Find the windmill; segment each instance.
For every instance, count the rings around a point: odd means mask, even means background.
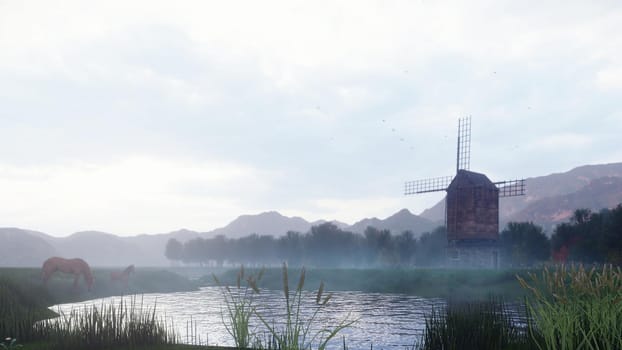
[[[405,182],[404,195],[410,195],[433,192],[446,191],[445,208],[445,223],[447,231],[447,262],[449,266],[497,268],[498,264],[498,254],[497,243],[499,236],[499,198],[525,195],[525,184],[524,179],[492,182],[486,175],[470,171],[471,120],[469,116],[458,120],[458,133],[456,167],[456,176],[448,176]]]

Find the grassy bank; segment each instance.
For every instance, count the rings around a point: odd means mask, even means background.
[[[451,297],[447,306],[426,316],[426,328],[422,341],[415,349],[512,349],[516,350],[549,349],[571,350],[580,349],[603,349],[622,350],[622,272],[619,268],[605,267],[594,269],[555,267],[538,271],[408,270],[311,269],[297,278],[289,278],[283,269],[269,269],[258,279],[260,288],[283,289],[287,300],[287,313],[293,321],[285,334],[300,334],[296,299],[305,285],[314,290],[324,280],[329,289],[358,290],[370,292],[409,293],[429,297]],[[193,282],[172,273],[153,270],[138,271],[127,287],[109,281],[109,270],[95,270],[96,282],[93,293],[82,288],[72,290],[72,277],[57,276],[47,289],[39,282],[37,269],[0,269],[0,336],[17,337],[26,349],[158,349],[165,350],[228,349],[215,347],[177,345],[175,335],[167,324],[156,317],[155,305],[139,306],[136,302],[94,308],[62,318],[60,323],[40,323],[33,328],[34,321],[50,316],[47,306],[54,303],[74,301],[116,294],[121,291],[164,292],[196,287]],[[513,300],[527,294],[525,311],[530,315],[529,326],[511,321],[517,310],[507,308],[501,300]],[[231,294],[229,300],[231,324],[245,326],[247,322],[237,322],[240,303],[246,298],[223,287],[223,292]],[[222,272],[220,282],[235,287],[240,270]],[[272,334],[276,340],[281,334],[281,328],[274,328]],[[253,305],[249,304],[240,313],[253,313]],[[248,271],[239,279],[254,284],[255,279],[247,280],[245,276],[254,272]],[[298,269],[291,269],[293,276],[297,276]],[[316,303],[323,299],[319,291]],[[263,325],[274,327],[270,320]],[[524,276],[517,281],[516,273]],[[213,283],[210,277],[204,283]]]
[[[116,295],[121,295],[195,290],[198,285],[186,278],[169,271],[150,269],[137,269],[135,274],[131,275],[127,284],[110,280],[110,269],[93,269],[95,280],[92,290],[88,292],[82,279],[77,288],[73,288],[73,276],[65,274],[57,273],[49,281],[47,287],[42,284],[39,268],[0,268],[0,337],[7,337],[17,338],[20,343],[28,343],[28,348],[47,348],[80,349],[85,345],[79,343],[89,334],[98,336],[91,338],[97,340],[89,348],[104,348],[112,343],[117,345],[147,342],[150,338],[152,345],[172,343],[172,335],[155,318],[153,310],[123,306],[114,310],[87,310],[86,316],[74,315],[58,324],[37,322],[56,316],[48,307],[60,303],[74,302]],[[76,331],[71,330],[75,325],[76,320],[80,324]],[[106,337],[100,338],[104,333]]]
[[[131,275],[126,286],[122,282],[110,280],[110,272],[116,270],[110,269],[96,268],[92,270],[95,279],[92,290],[88,292],[81,277],[77,288],[73,289],[73,275],[57,273],[48,281],[47,289],[41,282],[41,270],[37,268],[0,268],[0,280],[28,291],[28,294],[37,300],[39,304],[50,306],[55,304],[80,301],[117,295],[139,294],[159,292],[163,293],[179,291],[196,290],[198,287],[197,283],[170,271],[151,268],[137,269],[135,273]]]
[[[367,292],[390,293],[402,293],[427,297],[435,297],[460,300],[486,300],[493,296],[500,297],[506,300],[515,300],[524,297],[526,293],[517,282],[516,274],[527,274],[525,270],[458,270],[436,269],[307,269],[307,279],[309,288],[319,285],[322,280],[329,290],[353,290]],[[282,285],[281,269],[272,268],[266,270],[259,287],[270,289],[281,289]],[[237,270],[232,269],[224,272],[218,276],[222,283],[232,285],[236,284]],[[205,276],[200,281],[206,285],[215,285],[212,276]],[[294,268],[289,270],[298,270]]]

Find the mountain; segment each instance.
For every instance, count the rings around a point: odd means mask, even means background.
[[[501,198],[499,203],[500,211],[500,226],[503,227],[508,221],[531,221],[546,228],[551,229],[555,224],[563,221],[569,217],[568,211],[573,211],[578,208],[586,208],[597,211],[603,208],[610,208],[622,202],[622,191],[615,186],[616,179],[622,178],[622,163],[613,163],[598,165],[588,165],[575,168],[567,172],[526,179],[526,196]],[[442,222],[444,213],[444,199],[432,207],[423,211],[420,216],[433,221]]]
[[[309,222],[299,217],[288,217],[274,211],[252,215],[242,215],[223,227],[207,232],[201,232],[184,229],[167,233],[145,234],[128,237],[121,237],[108,233],[93,231],[78,232],[67,237],[53,237],[44,233],[13,228],[0,228],[0,266],[40,266],[46,258],[55,255],[86,258],[92,266],[122,266],[132,264],[140,266],[163,266],[169,263],[163,253],[169,239],[174,238],[183,242],[199,237],[206,238],[223,235],[229,238],[237,238],[251,234],[282,236],[288,231],[308,232],[312,226],[328,222],[324,220]],[[543,226],[550,232],[553,226],[568,219],[576,208],[586,208],[594,210],[613,207],[622,202],[622,163],[582,166],[566,172],[526,179],[526,196],[505,198],[500,200],[500,222],[502,227],[509,221],[530,221]],[[395,235],[409,229],[416,235],[433,229],[443,221],[444,200],[417,216],[405,208],[384,219],[367,218],[350,225],[336,221],[330,221],[342,229],[362,234],[368,226],[391,230]]]
[[[40,266],[48,257],[57,255],[57,250],[44,237],[53,238],[43,233],[15,228],[0,228],[0,266],[22,267],[29,266]]]
[[[357,233],[363,233],[368,226],[372,226],[379,229],[386,229],[395,234],[399,234],[404,231],[408,230],[412,232],[417,236],[424,232],[432,230],[439,225],[431,221],[411,213],[408,209],[403,209],[398,212],[390,216],[383,220],[378,219],[378,218],[364,219],[346,228],[348,230]]]
[[[88,257],[89,264],[96,266],[117,266],[133,264],[140,264],[142,256],[136,244],[129,243],[121,237],[108,233],[93,231],[77,232],[63,239],[58,239],[56,245],[57,250],[61,256],[69,258],[78,257]]]
[[[238,238],[252,234],[281,236],[290,231],[306,233],[314,226],[329,222],[325,220],[309,222],[299,217],[288,217],[274,211],[252,215],[242,215],[224,227],[207,232],[199,232],[184,229],[167,233],[155,234],[144,234],[127,237],[120,237],[109,233],[94,231],[77,232],[67,237],[53,237],[39,232],[8,228],[0,230],[0,252],[4,252],[0,261],[0,266],[40,266],[45,259],[54,255],[66,257],[83,257],[93,266],[103,267],[108,266],[122,266],[133,264],[140,266],[163,266],[169,263],[164,254],[165,247],[169,239],[174,238],[182,243],[198,237],[207,238],[223,235],[229,238]],[[362,220],[351,226],[338,221],[330,221],[341,229],[359,233],[363,233],[367,226],[372,225],[380,229],[388,229],[395,233],[410,230],[417,234],[434,228],[434,224],[403,209],[397,213],[383,220],[375,218]],[[23,254],[26,250],[30,254]]]
[[[134,236],[124,237],[120,237],[123,241],[137,248],[136,249],[134,264],[136,265],[151,266],[161,266],[169,264],[169,262],[163,254],[154,254],[154,252],[164,252],[165,247],[169,239],[174,238],[181,242],[184,242],[195,238],[207,236],[206,234],[200,232],[184,229],[183,229],[167,233],[151,234],[142,234]]]
[[[284,235],[289,231],[306,232],[311,228],[312,224],[299,217],[286,217],[275,211],[271,211],[255,215],[243,215],[237,218],[226,226],[206,233],[207,236],[223,235],[229,238],[237,238],[249,235],[255,233],[259,235],[271,235],[280,236]]]
[[[550,231],[555,225],[570,219],[577,208],[586,208],[597,211],[603,208],[613,208],[622,202],[622,177],[603,177],[591,181],[581,189],[572,193],[544,198],[528,204],[525,208],[509,217],[507,221],[529,221],[537,223]]]

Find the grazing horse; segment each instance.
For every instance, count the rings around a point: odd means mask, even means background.
[[[42,280],[46,286],[49,278],[57,271],[72,274],[74,275],[74,281],[73,285],[76,289],[80,275],[83,275],[89,291],[91,290],[94,279],[89,266],[84,260],[79,258],[69,259],[58,257],[51,257],[44,262],[42,268]]]
[[[118,281],[122,282],[126,287],[128,283],[129,275],[134,272],[134,265],[132,264],[122,271],[114,271],[110,273],[110,278],[111,282]]]

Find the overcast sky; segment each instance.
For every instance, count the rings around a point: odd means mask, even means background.
[[[99,1],[0,1],[0,226],[20,227],[62,236],[81,230],[99,230],[123,235],[164,232],[183,228],[205,231],[223,226],[240,215],[273,210],[310,220],[333,219],[351,223],[365,217],[385,217],[405,207],[417,214],[442,198],[442,193],[403,197],[403,181],[454,174],[457,118],[472,115],[471,170],[484,172],[494,181],[563,172],[580,165],[622,161],[622,2],[617,1],[289,1]]]

